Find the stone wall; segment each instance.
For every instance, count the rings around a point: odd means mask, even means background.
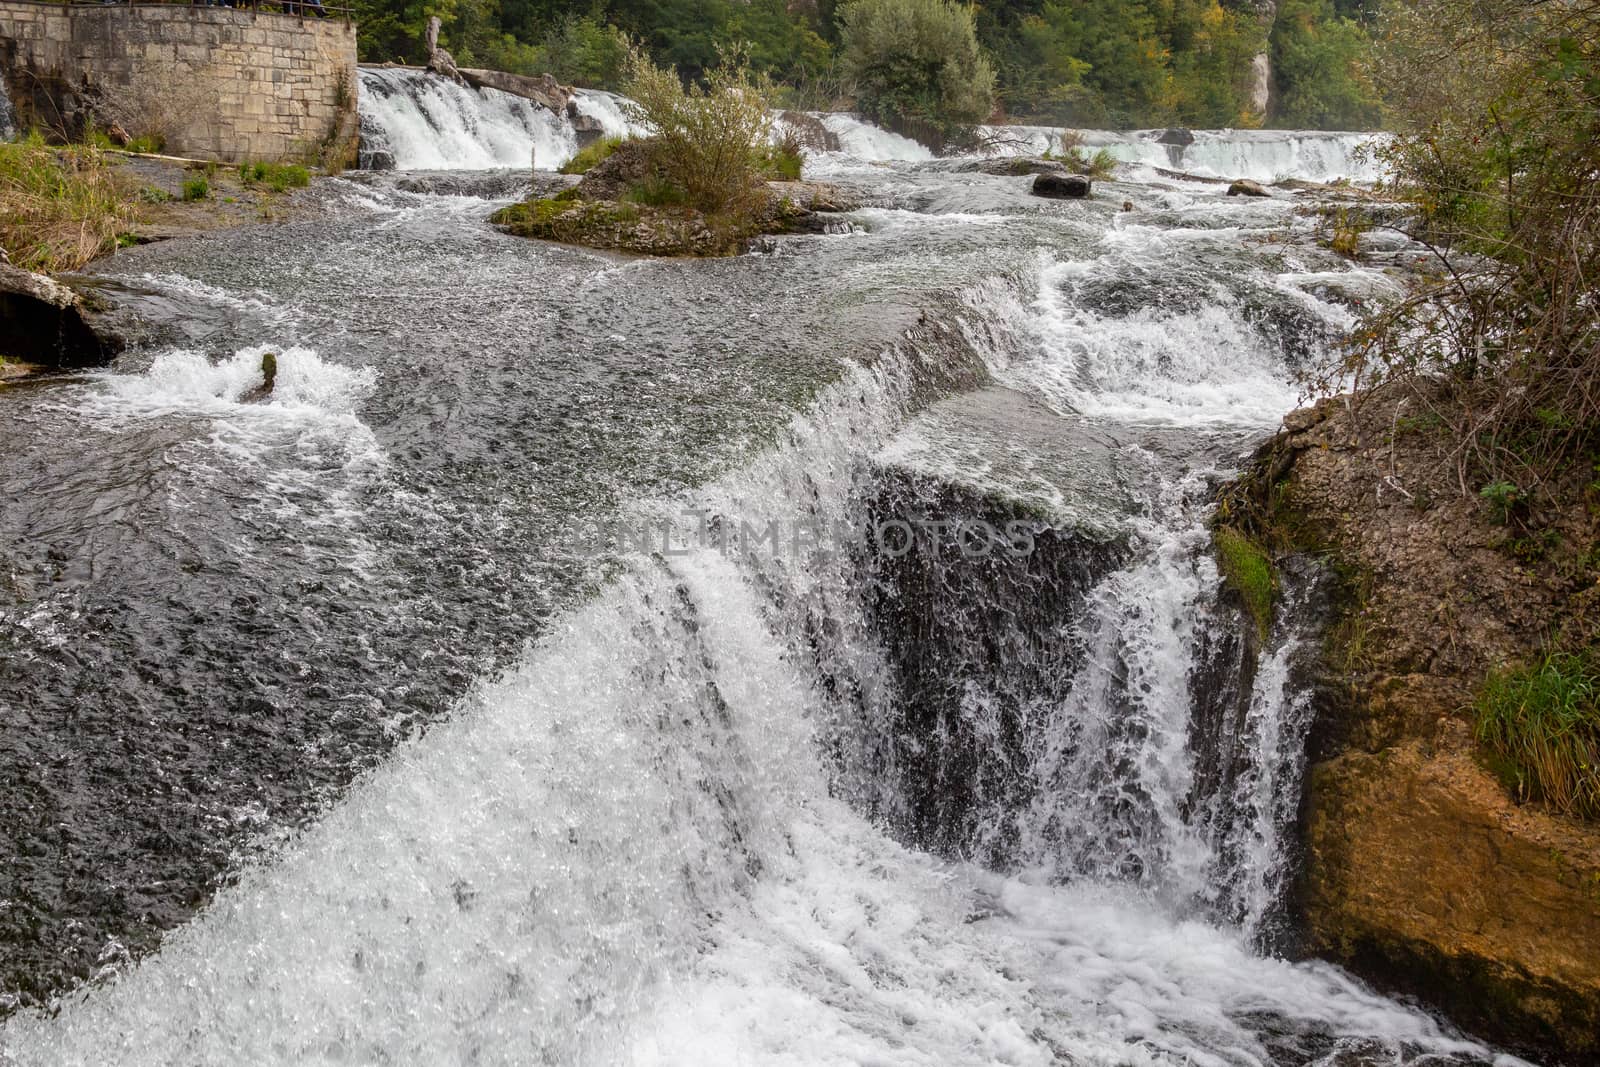
[[[60,138],[78,139],[88,126],[118,125],[131,136],[157,135],[171,154],[231,161],[348,162],[357,136],[355,25],[340,18],[301,18],[274,12],[179,4],[69,5],[32,0],[0,0],[0,68],[21,128],[36,127]]]

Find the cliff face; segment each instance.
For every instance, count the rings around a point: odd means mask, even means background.
[[[1529,656],[1553,638],[1592,646],[1600,594],[1593,497],[1583,478],[1555,490],[1560,501],[1548,533],[1534,541],[1501,524],[1459,475],[1429,413],[1430,397],[1397,393],[1370,395],[1358,406],[1339,399],[1293,415],[1264,451],[1242,494],[1228,496],[1222,511],[1283,551],[1324,554],[1344,578],[1345,596],[1327,634],[1302,823],[1306,857],[1296,900],[1307,952],[1338,961],[1382,987],[1412,993],[1475,1033],[1553,1063],[1592,1063],[1600,1059],[1600,826],[1516,801],[1473,741],[1471,700],[1487,671]]]

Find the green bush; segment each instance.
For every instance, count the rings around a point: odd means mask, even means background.
[[[755,153],[754,167],[761,176],[769,180],[782,181],[797,181],[801,179],[804,161],[804,149],[791,131],[776,143],[764,146]]]
[[[985,121],[994,109],[994,72],[977,41],[972,11],[947,0],[849,0],[836,11],[840,29],[842,72],[860,112],[884,124],[907,130],[928,129],[944,140],[959,141],[972,137],[975,126]]]
[[[1381,121],[1379,98],[1365,68],[1372,45],[1366,29],[1359,22],[1338,16],[1334,0],[1281,0],[1272,28],[1270,53],[1277,89],[1273,102],[1273,125],[1289,128],[1365,130],[1378,128]]]
[[[1461,484],[1551,485],[1563,470],[1584,467],[1600,441],[1600,363],[1592,266],[1600,228],[1600,142],[1594,117],[1600,113],[1600,22],[1588,4],[1530,4],[1517,0],[1434,0],[1386,7],[1374,73],[1395,132],[1375,151],[1389,173],[1388,191],[1412,208],[1404,228],[1449,268],[1415,277],[1402,298],[1371,309],[1328,379],[1424,383],[1448,424],[1447,444]]]
[[[205,199],[210,196],[210,188],[208,179],[202,175],[182,181],[181,190],[181,199],[187,202]]]
[[[614,26],[603,23],[592,15],[569,15],[550,30],[540,42],[539,53],[542,68],[564,83],[588,88],[615,89],[625,83],[628,74],[629,42],[626,36]]]
[[[752,159],[767,141],[772,122],[765,101],[765,83],[752,79],[740,56],[730,56],[724,65],[706,72],[705,83],[685,88],[675,69],[659,67],[637,52],[631,59],[632,72],[628,88],[634,120],[650,128],[650,160],[658,179],[682,193],[688,205],[707,213],[741,209],[751,197],[759,181]]]
[[[1600,819],[1600,670],[1590,656],[1551,652],[1532,665],[1493,673],[1487,679],[1476,702],[1478,740],[1495,758],[1496,767],[1520,799],[1541,799],[1562,813]]]
[[[560,173],[570,175],[582,175],[613,154],[622,142],[622,137],[604,137],[581,149],[569,160],[558,169]]]
[[[1265,550],[1249,537],[1230,526],[1221,526],[1214,530],[1214,541],[1218,556],[1219,568],[1226,582],[1241,596],[1246,610],[1264,640],[1271,627],[1276,584],[1272,563]]]

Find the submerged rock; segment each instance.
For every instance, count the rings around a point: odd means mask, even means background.
[[[1030,191],[1033,196],[1058,199],[1077,199],[1090,197],[1092,184],[1089,178],[1079,175],[1052,172],[1038,174],[1033,183]]]
[[[274,389],[277,370],[277,355],[272,352],[265,352],[261,358],[262,384],[251,389],[241,396],[241,403],[254,403],[263,402],[270,397]]]
[[[1257,182],[1249,179],[1240,179],[1231,183],[1227,191],[1227,196],[1269,197],[1271,194]]]

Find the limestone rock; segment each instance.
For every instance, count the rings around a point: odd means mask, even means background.
[[[1093,183],[1085,176],[1050,172],[1037,174],[1029,192],[1035,196],[1057,199],[1079,199],[1089,197]]]
[[[1600,827],[1515,798],[1492,772],[1473,735],[1472,698],[1489,670],[1534,656],[1557,630],[1592,643],[1597,587],[1570,577],[1591,545],[1600,542],[1600,520],[1585,503],[1593,473],[1583,466],[1549,482],[1548,522],[1559,538],[1542,559],[1515,558],[1506,548],[1506,532],[1472,492],[1463,492],[1452,464],[1440,461],[1451,443],[1437,413],[1451,403],[1447,390],[1411,383],[1323,401],[1285,417],[1284,430],[1256,457],[1244,499],[1224,490],[1224,506],[1321,557],[1333,556],[1347,589],[1321,647],[1302,824],[1305,850],[1294,901],[1308,951],[1340,963],[1380,987],[1417,996],[1480,1037],[1553,1064],[1600,1062],[1600,856]]]
[[[585,173],[578,187],[580,197],[589,200],[619,200],[634,186],[646,180],[652,174],[649,145],[644,140],[625,140],[608,156]]]

